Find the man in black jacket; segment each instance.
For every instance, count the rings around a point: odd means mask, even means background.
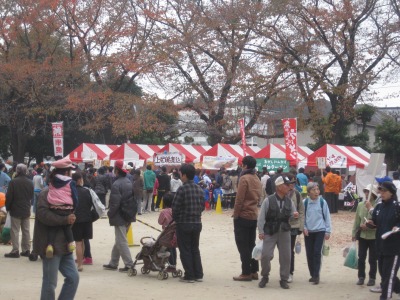
[[[167,171],[166,167],[164,166],[163,165],[161,169],[162,171],[157,177],[159,185],[157,192],[157,198],[156,207],[158,210],[162,198],[165,193],[170,191],[170,185],[171,177],[166,173]]]
[[[30,253],[30,219],[31,200],[33,199],[34,191],[33,183],[27,176],[27,167],[23,164],[18,164],[16,167],[16,176],[9,184],[6,196],[6,208],[9,213],[10,211],[11,219],[11,232],[12,252],[5,254],[5,257],[10,258],[19,258],[20,255],[28,257]],[[22,234],[21,247],[23,252],[19,253],[19,232],[21,230]]]

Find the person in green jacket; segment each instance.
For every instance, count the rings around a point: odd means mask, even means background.
[[[153,205],[154,207],[153,200],[153,190],[156,179],[156,175],[154,171],[153,172],[152,167],[151,165],[147,165],[146,169],[143,173],[143,179],[144,183],[143,192],[143,212],[149,212],[150,207],[148,206],[151,205],[151,209],[154,210]]]
[[[359,245],[358,258],[358,278],[357,285],[363,285],[367,274],[365,273],[367,252],[369,252],[368,257],[369,257],[368,261],[370,266],[369,275],[367,286],[374,286],[375,284],[377,269],[377,258],[375,244],[376,229],[372,229],[366,226],[366,221],[372,218],[366,206],[368,200],[372,207],[375,207],[377,203],[377,198],[378,194],[377,187],[370,184],[363,190],[365,196],[365,200],[358,204],[355,217],[352,233],[352,241],[358,240]]]

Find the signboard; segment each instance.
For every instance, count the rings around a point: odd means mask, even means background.
[[[182,154],[180,153],[158,153],[154,155],[154,165],[158,166],[167,165],[180,165],[183,163]]]
[[[269,158],[265,158],[261,159],[256,159],[257,163],[256,168],[257,166],[258,171],[262,171],[263,166],[264,167],[267,167],[267,170],[270,171],[275,171],[280,167],[284,168],[283,169],[283,172],[289,172],[289,161],[285,160],[287,159]]]
[[[213,170],[218,170],[222,167],[223,167],[227,170],[237,169],[238,165],[238,158],[236,157],[224,157],[208,156],[204,156],[203,159],[202,165],[202,169]]]
[[[317,165],[319,169],[325,169],[327,165],[326,162],[326,157],[317,157]]]
[[[55,122],[53,123],[52,124],[52,131],[54,150],[54,155],[55,157],[59,156],[61,157],[65,156],[63,154],[64,147],[63,142],[63,122]]]
[[[286,159],[297,163],[298,156],[297,149],[297,119],[295,118],[287,118],[289,119],[284,119],[282,120],[282,124],[284,132],[285,143],[286,149]]]
[[[327,162],[327,166],[328,165],[333,168],[347,168],[347,157],[341,154],[337,154],[333,153],[326,157]]]

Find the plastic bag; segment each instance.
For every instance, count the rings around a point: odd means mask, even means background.
[[[256,260],[261,260],[263,247],[263,240],[259,240],[256,244],[256,245],[253,249],[252,254],[252,258]]]
[[[353,242],[349,249],[349,250],[344,262],[344,266],[354,269],[358,269],[358,259],[356,242]]]
[[[299,239],[298,239],[295,245],[295,252],[296,254],[300,254],[301,252],[301,243]]]
[[[351,246],[350,244],[350,246],[346,246],[346,247],[342,249],[342,254],[345,259],[348,254]]]
[[[10,234],[11,224],[11,217],[9,212],[8,212],[6,220],[3,228],[1,232],[1,242],[5,244],[7,244],[11,238]]]
[[[330,248],[330,246],[325,244],[324,242],[322,252],[323,257],[324,256],[329,256]]]

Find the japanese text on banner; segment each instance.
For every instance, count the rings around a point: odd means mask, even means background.
[[[54,145],[54,156],[59,156],[63,157],[63,122],[54,122],[56,123],[52,123],[53,147]]]
[[[297,120],[294,118],[289,118],[287,119],[283,119],[282,122],[284,134],[286,150],[286,159],[297,164],[298,155],[297,150]]]

